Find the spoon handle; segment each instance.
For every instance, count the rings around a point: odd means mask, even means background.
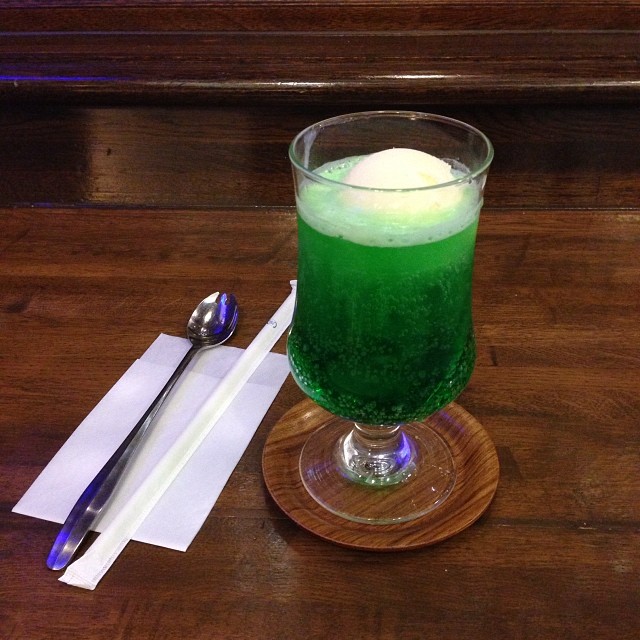
[[[47,567],[54,570],[65,568],[72,558],[112,495],[129,461],[141,442],[144,434],[177,381],[193,357],[203,347],[193,345],[185,355],[161,391],[119,447],[94,478],[84,491],[70,512],[55,541],[47,559]]]

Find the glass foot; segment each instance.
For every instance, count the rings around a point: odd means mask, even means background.
[[[453,490],[456,478],[454,462],[449,448],[442,438],[425,423],[416,422],[386,427],[359,425],[334,416],[322,427],[310,435],[301,452],[299,466],[302,481],[309,494],[323,507],[335,514],[351,521],[381,525],[408,521],[421,517],[439,506]]]

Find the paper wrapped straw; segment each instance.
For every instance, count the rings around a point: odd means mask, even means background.
[[[70,565],[59,579],[67,584],[93,590],[117,558],[135,532],[189,459],[229,406],[231,402],[291,323],[295,304],[295,281],[291,281],[292,292],[255,338],[171,448],[161,459],[123,508],[82,557]]]

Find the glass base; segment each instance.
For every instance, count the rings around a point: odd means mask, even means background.
[[[449,447],[442,438],[425,423],[416,422],[390,426],[368,426],[356,424],[338,417],[332,417],[325,425],[310,435],[301,452],[299,466],[302,481],[307,491],[320,505],[336,515],[352,521],[380,525],[409,521],[425,515],[443,503],[454,487],[456,476],[454,463]]]

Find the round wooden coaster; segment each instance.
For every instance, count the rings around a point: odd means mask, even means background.
[[[442,541],[458,533],[475,522],[488,507],[496,491],[499,474],[499,465],[496,450],[488,434],[475,418],[454,402],[424,421],[445,440],[451,449],[457,473],[455,485],[446,500],[437,508],[423,516],[407,522],[380,525],[359,523],[344,519],[321,507],[307,492],[302,483],[298,467],[300,452],[309,434],[327,422],[333,416],[307,398],[289,410],[274,427],[267,439],[263,454],[263,471],[266,485],[271,495],[282,511],[301,527],[326,540],[351,548],[379,551],[393,551],[414,549]]]

